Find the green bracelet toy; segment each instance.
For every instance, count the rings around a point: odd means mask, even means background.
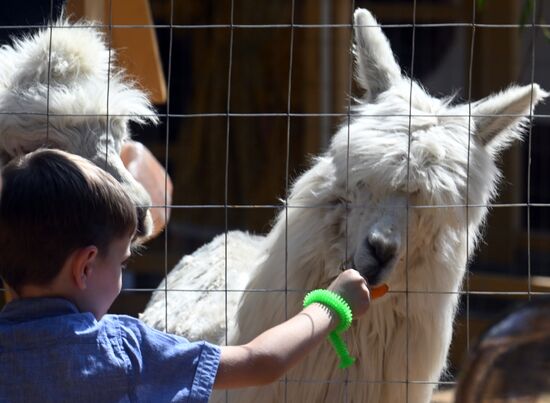
[[[340,321],[336,328],[330,333],[328,337],[336,353],[340,359],[340,368],[344,369],[350,366],[355,362],[355,358],[351,357],[347,348],[340,334],[344,332],[350,327],[352,320],[352,312],[347,302],[339,295],[331,291],[323,289],[318,289],[310,292],[305,296],[303,304],[304,307],[316,302],[326,306],[338,314]]]

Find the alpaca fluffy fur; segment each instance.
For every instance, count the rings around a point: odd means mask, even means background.
[[[211,245],[222,257],[226,250],[232,257],[214,264],[207,260],[212,248],[201,249],[178,264],[153,296],[141,318],[157,327],[197,339],[207,335],[211,341],[223,343],[227,324],[220,318],[227,308],[228,345],[246,343],[264,330],[299,312],[305,291],[326,286],[337,274],[343,263],[352,265],[373,284],[388,283],[391,293],[373,302],[365,317],[355,323],[345,337],[357,362],[345,372],[338,368],[336,355],[327,343],[323,343],[287,374],[287,381],[263,387],[230,391],[230,401],[244,402],[290,402],[428,402],[446,363],[459,291],[468,261],[477,244],[487,211],[486,205],[496,195],[500,174],[496,164],[498,153],[523,135],[532,106],[548,95],[536,85],[510,88],[472,104],[470,116],[468,105],[431,97],[419,85],[403,75],[377,22],[368,11],[359,9],[355,14],[355,52],[357,81],[366,92],[355,109],[351,122],[336,133],[327,152],[315,160],[313,166],[294,183],[285,210],[281,211],[268,235],[251,241],[252,250],[231,250],[246,241],[247,234],[231,232]],[[164,305],[165,289],[186,289],[190,283],[193,288],[238,290],[243,286],[244,292],[229,291],[227,305],[211,303],[218,293],[167,293],[168,307]],[[196,334],[188,310],[210,322],[207,327],[217,331]],[[212,401],[225,401],[225,394],[214,394]],[[241,278],[230,285],[237,274]]]
[[[62,18],[52,26],[13,40],[11,45],[4,45],[0,50],[0,144],[0,158],[5,162],[13,157],[43,147],[58,148],[85,157],[110,173],[123,184],[138,206],[147,206],[151,204],[148,194],[124,167],[119,155],[122,145],[129,137],[128,123],[132,121],[137,123],[156,122],[157,118],[145,93],[120,70],[114,67],[114,54],[106,45],[102,34],[93,24],[81,22],[72,24]],[[142,224],[150,230],[151,224],[150,220]]]

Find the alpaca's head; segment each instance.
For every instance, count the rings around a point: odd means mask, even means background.
[[[451,99],[439,99],[428,95],[422,87],[403,75],[392,53],[389,42],[369,11],[359,9],[355,13],[355,39],[356,79],[365,92],[351,119],[334,137],[327,154],[333,167],[330,197],[346,201],[348,206],[347,223],[342,225],[347,233],[346,253],[353,265],[372,283],[391,281],[394,270],[405,257],[405,248],[411,253],[431,253],[441,247],[435,243],[443,232],[456,241],[455,248],[459,249],[464,243],[467,226],[470,237],[470,247],[474,244],[487,209],[483,207],[472,207],[467,210],[465,206],[485,206],[495,195],[500,176],[496,162],[499,152],[522,137],[534,105],[548,95],[537,86],[514,87],[471,104],[453,104]]]
[[[158,120],[145,94],[119,70],[113,67],[114,54],[108,48],[100,31],[89,24],[71,24],[61,20],[50,29],[43,29],[33,34],[14,39],[11,46],[5,45],[0,50],[0,157],[5,162],[15,156],[43,147],[57,148],[85,157],[114,176],[123,185],[138,208],[139,224],[138,233],[144,237],[152,231],[152,223],[148,209],[151,203],[149,195],[125,168],[120,157],[121,146],[130,136],[128,125],[130,121],[141,123]]]

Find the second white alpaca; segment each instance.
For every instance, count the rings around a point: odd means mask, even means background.
[[[90,23],[82,22],[73,24],[61,19],[50,27],[12,40],[12,44],[0,47],[0,161],[4,163],[15,156],[29,152],[41,147],[58,148],[87,158],[114,176],[124,187],[138,208],[140,234],[147,237],[152,229],[152,222],[148,211],[151,201],[149,195],[124,166],[120,156],[122,144],[130,138],[129,122],[157,122],[157,117],[144,91],[121,70],[115,66],[115,54],[107,45],[101,31]]]

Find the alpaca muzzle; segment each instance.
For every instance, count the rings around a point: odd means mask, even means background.
[[[140,183],[132,179],[130,182],[122,182],[123,187],[136,206],[137,221],[136,234],[137,243],[142,243],[146,241],[152,233],[153,229],[153,224],[150,211],[151,199],[149,195]]]
[[[396,262],[399,253],[400,241],[399,237],[395,237],[396,233],[393,231],[386,231],[374,230],[367,234],[367,235],[358,251],[355,255],[353,261],[353,265],[368,282],[369,284],[378,285],[384,282],[388,277]]]
[[[125,192],[136,207],[137,220],[136,235],[136,239],[137,243],[143,243],[150,237],[153,231],[153,222],[150,211],[152,203],[151,198],[144,186],[134,178],[124,165],[118,153],[114,151],[108,154],[106,160],[104,155],[99,158],[90,158],[94,163],[112,175],[122,186]]]

